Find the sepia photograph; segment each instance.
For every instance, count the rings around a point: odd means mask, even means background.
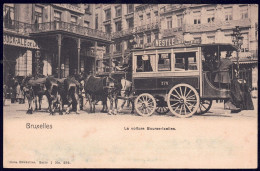
[[[3,3],[3,54],[2,58],[3,78],[3,168],[149,168],[188,169],[258,169],[258,17],[258,4],[163,4],[70,3]]]

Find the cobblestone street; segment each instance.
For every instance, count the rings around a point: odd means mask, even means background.
[[[194,115],[190,118],[179,118],[169,115],[161,115],[155,114],[150,117],[142,117],[135,114],[130,114],[130,110],[125,110],[121,113],[117,115],[109,115],[105,113],[97,113],[93,114],[87,113],[89,107],[88,103],[82,112],[78,115],[73,112],[67,115],[60,115],[57,113],[53,117],[47,112],[47,102],[43,102],[42,110],[34,113],[31,115],[26,114],[27,104],[12,104],[7,100],[4,110],[4,152],[7,157],[3,159],[12,167],[61,167],[52,163],[56,161],[60,162],[69,161],[69,165],[62,165],[62,167],[145,167],[184,168],[189,161],[189,168],[206,168],[210,167],[227,168],[239,167],[244,168],[256,166],[257,156],[257,102],[254,98],[255,111],[245,111],[235,114],[226,113],[223,109],[223,103],[214,103],[210,112],[200,116]],[[22,161],[29,161],[33,160],[37,164],[9,164],[13,161]],[[43,129],[27,128],[27,124],[34,125],[43,125]],[[172,130],[157,130],[153,128],[172,128]],[[98,105],[97,111],[100,111],[102,105]],[[39,164],[39,161],[45,161],[45,164]],[[22,155],[16,156],[17,150]],[[47,125],[51,125],[51,129],[47,129]],[[102,166],[98,161],[103,161]]]

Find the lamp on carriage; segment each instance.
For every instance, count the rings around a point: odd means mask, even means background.
[[[240,31],[239,26],[236,26],[233,30],[233,34],[231,34],[232,38],[232,41],[237,49],[236,53],[237,51],[237,76],[239,76],[239,52],[241,49],[241,47],[243,43],[243,37]]]

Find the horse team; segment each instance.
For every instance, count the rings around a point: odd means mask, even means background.
[[[58,109],[59,114],[63,114],[64,110],[67,114],[74,110],[77,114],[81,113],[79,111],[83,109],[83,103],[84,95],[90,106],[90,112],[93,113],[95,112],[95,106],[100,100],[103,106],[101,112],[108,112],[108,114],[117,114],[118,110],[117,109],[118,99],[122,98],[124,101],[119,110],[121,111],[126,100],[130,100],[132,104],[132,114],[134,110],[134,104],[132,98],[129,98],[131,91],[131,82],[124,79],[126,78],[118,79],[112,78],[112,76],[101,77],[97,77],[90,75],[84,77],[80,75],[76,75],[70,77],[59,79],[52,76],[37,78],[30,76],[25,77],[21,84],[21,88],[25,94],[28,102],[28,108],[27,113],[32,114],[34,110],[41,110],[41,102],[44,95],[47,97],[48,103],[48,110],[52,116]],[[108,110],[107,102],[108,98],[110,103],[110,107]],[[35,109],[33,109],[33,103],[35,103]],[[67,105],[66,110],[63,106]]]

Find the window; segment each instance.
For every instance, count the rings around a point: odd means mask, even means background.
[[[159,34],[158,33],[154,33],[154,35],[155,39],[159,39]]]
[[[207,37],[208,39],[208,43],[215,43],[215,36],[209,36]]]
[[[131,43],[130,40],[127,40],[126,44],[127,42],[127,49],[130,49],[128,50],[132,49]]]
[[[76,24],[77,24],[77,17],[72,15],[71,18],[71,23]]]
[[[121,31],[122,27],[121,26],[121,21],[117,21],[119,22],[115,22],[116,31]]]
[[[144,21],[143,20],[143,15],[140,15],[139,18],[140,22]]]
[[[35,23],[42,23],[43,21],[43,7],[37,6],[35,6]]]
[[[109,53],[110,51],[110,46],[108,44],[106,47],[106,53]]]
[[[134,26],[134,22],[133,18],[128,18],[130,19],[127,19],[128,28],[133,28]]]
[[[225,8],[225,21],[233,20],[232,19],[232,11],[233,13],[232,7],[228,7],[230,8]]]
[[[112,25],[108,24],[106,25],[105,26],[105,32],[107,33],[111,33],[111,26]]]
[[[241,19],[244,19],[248,18],[248,6],[240,6]]]
[[[214,9],[210,10],[207,10],[207,17],[208,15],[207,22],[209,23],[213,23],[215,19]]]
[[[88,27],[89,29],[90,22],[88,21],[84,21],[84,27]]]
[[[85,14],[89,14],[90,12],[90,4],[85,4]]]
[[[106,11],[105,9],[105,20],[111,20],[111,9],[107,9]]]
[[[248,34],[242,34],[243,38],[243,43],[241,47],[241,51],[244,52],[248,52],[249,50],[249,45]]]
[[[9,5],[5,5],[4,8],[4,16],[6,16],[6,18],[10,20],[14,20],[14,4],[7,4]]]
[[[142,44],[144,43],[143,38],[143,36],[140,36],[139,39],[139,43]]]
[[[193,12],[194,18],[194,24],[201,24],[201,18],[200,20],[201,16],[201,15],[200,11],[195,11],[197,12]]]
[[[61,21],[61,12],[57,11],[54,11],[54,21]]]
[[[177,27],[182,27],[183,21],[183,16],[182,15],[178,15],[177,18]]]
[[[158,54],[158,59],[159,57],[158,62],[158,71],[171,71],[171,53],[161,53],[163,54]]]
[[[158,11],[155,11],[154,13],[155,17],[158,17]]]
[[[173,28],[172,27],[172,17],[167,17],[167,29]]]
[[[98,14],[96,14],[95,17],[95,29],[98,29]]]
[[[166,11],[166,7],[165,6],[161,8],[160,7],[160,12],[165,12]]]
[[[137,65],[136,72],[152,72],[156,70],[155,67],[156,67],[155,65],[156,55],[154,54],[150,54],[152,55],[139,55],[135,56],[137,57]]]
[[[116,16],[116,17],[120,17],[121,15],[121,6],[117,6],[116,8],[115,6]]]
[[[13,4],[9,4],[4,6],[4,12],[3,10],[4,14],[4,27],[6,28],[13,29],[14,27],[14,23],[12,22],[14,19],[14,6]]]
[[[128,14],[134,12],[134,5],[132,4],[128,4],[127,7],[127,12]]]
[[[121,42],[117,42],[116,45],[116,52],[121,52]]]
[[[201,37],[194,37],[194,43],[201,43]]]
[[[147,34],[147,43],[151,43],[151,34]]]
[[[194,52],[187,52],[185,53],[175,53],[175,71],[179,71],[194,70],[198,70],[196,59],[196,53]]]
[[[147,15],[147,20],[150,20],[151,18],[151,14],[149,13],[145,14]]]

